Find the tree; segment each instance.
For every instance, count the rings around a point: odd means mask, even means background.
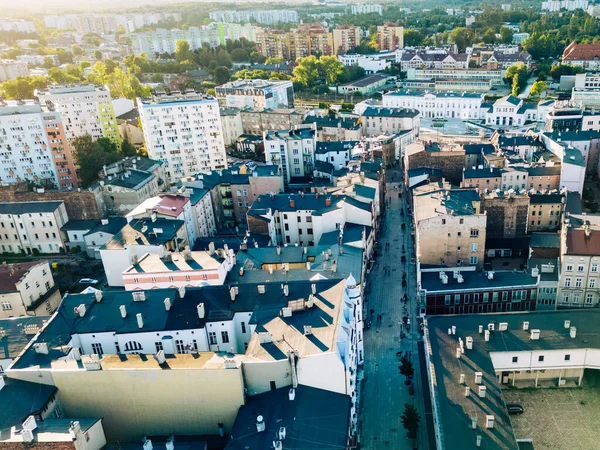
[[[474,40],[474,37],[472,33],[468,28],[464,27],[456,27],[450,34],[450,40],[456,44],[459,53],[465,53],[466,47],[472,44]]]
[[[422,34],[418,30],[414,29],[405,29],[404,34],[404,45],[408,47],[415,46],[422,46],[424,38]]]
[[[504,78],[505,83],[512,85],[512,95],[518,95],[519,91],[527,85],[527,81],[529,77],[529,73],[525,64],[519,62],[507,68],[506,74]]]
[[[513,31],[510,29],[506,27],[501,27],[500,30],[501,39],[502,43],[508,44],[512,43],[513,37]]]
[[[143,87],[138,79],[131,71],[131,69],[124,70],[119,67],[113,71],[113,73],[107,76],[107,83],[113,98],[126,98],[134,101],[137,97],[148,97],[152,90],[148,87]]]
[[[249,53],[246,49],[238,48],[234,49],[231,53],[231,59],[236,62],[245,62],[249,61],[250,57]]]
[[[33,98],[35,89],[40,90],[46,89],[49,83],[49,79],[44,76],[29,76],[25,77],[19,77],[16,79],[6,81],[0,84],[0,93],[5,99],[14,100],[28,99]]]
[[[228,68],[224,66],[219,66],[214,69],[214,73],[213,76],[214,80],[217,85],[222,84],[228,82],[231,76],[230,72]]]
[[[405,356],[404,355],[401,359],[400,373],[406,377],[411,379],[414,374],[414,368],[412,362]]]
[[[177,40],[176,44],[175,57],[176,61],[180,62],[193,59],[193,53],[191,52],[189,43],[185,40]]]
[[[152,82],[157,83],[161,83],[164,81],[163,74],[157,73],[156,73],[152,75],[151,80]]]
[[[124,157],[134,156],[138,155],[136,150],[127,138],[122,141],[121,150],[121,152]]]
[[[496,41],[496,35],[495,31],[491,28],[488,28],[484,33],[482,37],[483,42],[487,44],[494,44]]]
[[[116,145],[107,138],[101,138],[95,141],[91,136],[86,134],[78,137],[73,140],[72,147],[74,151],[74,156],[79,166],[79,177],[84,187],[88,186],[98,179],[98,174],[104,165],[111,164],[121,159],[121,154],[118,153]]]
[[[218,67],[219,66],[224,66],[228,68],[232,67],[232,59],[228,51],[224,49],[219,49],[216,55],[216,59]]]
[[[284,58],[282,57],[269,57],[271,58],[267,58],[265,62],[267,64],[284,64],[285,62]]]
[[[58,58],[60,64],[65,64],[74,62],[73,61],[73,55],[72,53],[59,48],[56,54]]]
[[[408,438],[416,438],[417,431],[419,427],[421,419],[416,407],[408,403],[405,402],[403,416],[402,414],[401,419],[404,427],[407,431]]]
[[[550,72],[550,76],[556,81],[560,80],[561,76],[566,75],[574,75],[578,73],[582,73],[585,71],[582,67],[564,64],[560,64],[551,68]]]
[[[315,85],[319,78],[319,63],[317,58],[313,55],[297,59],[297,65],[293,71],[294,80],[300,84],[306,87],[311,87]]]
[[[101,61],[103,56],[101,51],[100,50],[96,50],[94,53],[94,56],[97,61]]]
[[[43,66],[44,68],[49,69],[53,67],[54,67],[54,63],[53,59],[48,56],[47,55],[44,59]]]
[[[548,90],[549,86],[548,85],[545,81],[536,81],[533,85],[531,89],[531,96],[538,96]]]
[[[324,73],[324,77],[326,85],[332,85],[338,82],[340,78],[344,73],[344,65],[334,56],[320,56],[318,63],[320,68]]]
[[[80,46],[76,44],[73,44],[71,48],[72,53],[76,56],[80,56],[84,54],[84,49]]]
[[[65,70],[61,69],[57,67],[52,67],[48,72],[48,76],[53,83],[60,84],[72,84],[80,82],[80,78],[70,74]]]

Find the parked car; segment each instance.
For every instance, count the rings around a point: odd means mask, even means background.
[[[79,283],[84,284],[90,284],[94,285],[99,283],[99,281],[95,279],[87,278],[83,278],[79,280]]]
[[[507,406],[508,413],[511,415],[517,415],[521,414],[525,411],[524,410],[523,406],[519,403],[508,403]]]

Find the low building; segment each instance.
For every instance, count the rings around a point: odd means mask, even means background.
[[[535,388],[550,384],[558,387],[580,385],[585,370],[595,368],[600,362],[596,360],[600,343],[597,338],[596,327],[600,312],[594,311],[539,312],[485,315],[472,315],[425,318],[424,325],[425,352],[427,372],[430,387],[434,430],[437,445],[441,448],[458,447],[465,450],[484,448],[492,450],[517,450],[521,448],[516,439],[502,392],[504,385]]]
[[[400,69],[405,72],[410,68],[448,69],[469,69],[470,54],[466,53],[460,54],[456,54],[449,52],[407,52],[402,53],[400,61]]]
[[[24,61],[11,60],[7,59],[2,59],[0,62],[0,82],[2,82],[15,79],[19,77],[24,77],[29,75],[28,63]]]
[[[330,90],[340,94],[359,94],[363,96],[371,95],[383,89],[387,84],[392,82],[396,78],[390,75],[379,73],[375,73],[351,82],[337,86],[329,86]]]
[[[527,262],[527,269],[530,274],[537,272],[539,276],[536,311],[551,311],[556,310],[556,304],[559,276],[558,269],[560,265],[558,263],[558,258],[536,258],[530,257]],[[559,236],[555,234],[554,236]]]
[[[242,450],[250,448],[271,448],[274,435],[276,446],[285,442],[285,449],[298,450],[305,448],[306,441],[317,441],[319,445],[334,448],[348,448],[349,443],[351,418],[350,416],[352,399],[346,395],[302,385],[298,385],[291,388],[281,388],[250,397],[245,405],[241,407],[236,418],[226,450]],[[322,418],[326,414],[329,418],[327,428],[322,428]]]
[[[391,92],[383,95],[383,106],[387,107],[416,109],[420,112],[422,118],[460,118],[464,120],[478,119],[482,118],[482,111],[481,107],[484,100],[484,94],[460,92],[419,92],[403,90]]]
[[[600,56],[600,43],[581,44],[573,42],[564,49],[562,57],[562,63],[581,67],[586,70],[598,70],[600,66],[598,59]]]
[[[235,257],[232,250],[222,249],[215,252],[213,244],[211,251],[189,251],[181,253],[167,253],[163,256],[149,253],[138,259],[137,263],[127,268],[123,273],[123,282],[126,290],[142,290],[162,288],[172,288],[223,285],[227,274],[235,264]]]
[[[542,101],[536,104],[527,104],[521,99],[511,95],[496,100],[492,106],[492,108],[485,113],[485,121],[488,126],[496,126],[502,128],[520,128],[530,122],[545,122],[547,114],[554,102],[550,101]]]
[[[418,187],[413,190],[413,199],[416,255],[419,265],[439,265],[451,267],[473,266],[479,269],[483,267],[487,222],[487,217],[481,208],[480,197],[474,189],[453,189],[446,183],[434,183],[429,185]]]
[[[101,259],[99,250],[121,230],[127,223],[126,219],[122,217],[112,217],[108,219],[101,219],[83,235],[84,245],[83,249],[87,252],[88,257],[97,259]]]
[[[61,233],[61,229],[69,219],[66,212],[64,201],[49,201],[47,202],[34,202],[0,203],[0,245],[3,253],[25,253],[29,255],[44,254],[56,254],[65,251],[65,243]]]
[[[359,141],[350,140],[323,141],[317,142],[315,153],[315,157],[316,161],[328,162],[328,163],[332,164],[334,170],[338,170],[345,169],[350,160],[362,154],[363,150],[362,146]]]
[[[362,136],[360,123],[358,118],[352,117],[330,116],[320,116],[310,115],[305,118],[304,123],[307,124],[315,124],[317,128],[317,141],[344,141],[359,140]]]
[[[348,53],[343,55],[338,55],[338,60],[346,67],[357,66],[364,69],[366,75],[368,75],[383,71],[391,67],[391,62],[385,59],[366,55],[352,54]]]
[[[61,295],[55,284],[48,261],[30,262],[6,265],[0,266],[0,318],[5,318],[25,316],[46,316],[52,314],[58,306],[61,300]]]
[[[425,315],[452,314],[464,314],[519,311],[532,311],[536,309],[538,284],[538,275],[534,276],[528,272],[506,271],[490,271],[483,273],[472,268],[463,269],[459,268],[450,269],[442,268],[420,269],[420,295],[425,308]]]
[[[155,196],[160,192],[158,182],[158,178],[153,174],[149,172],[138,170],[126,170],[120,173],[112,175],[108,175],[103,179],[93,185],[89,188],[98,195],[102,196],[103,202],[105,209],[108,214],[123,214],[131,210],[144,201]]]
[[[243,133],[244,135],[240,109],[234,108],[221,108],[220,111],[223,133],[223,137],[225,146],[232,146]]]
[[[278,174],[281,176],[284,188],[287,188],[293,178],[308,178],[312,177],[315,159],[314,154],[316,146],[316,125],[312,124],[311,128],[299,128],[288,130],[268,131],[263,134],[265,153],[265,163],[274,165],[278,167]]]
[[[176,219],[150,218],[145,217],[132,220],[102,246],[99,251],[106,275],[108,284],[112,286],[124,286],[122,273],[147,253],[155,253],[162,256],[167,252],[183,250],[187,244],[187,234],[184,222]]]
[[[463,170],[467,166],[467,155],[463,146],[451,145],[442,145],[432,142],[417,142],[407,146],[404,156],[404,162],[405,180],[407,180],[406,176],[409,170],[423,168],[440,169],[445,179],[456,186],[460,185],[463,178]]]
[[[429,80],[433,79],[456,80],[479,80],[490,81],[494,85],[499,85],[503,84],[504,70],[482,69],[432,69],[410,68],[407,71],[407,80]]]
[[[241,111],[242,127],[244,134],[257,135],[261,135],[265,132],[284,129],[292,129],[303,123],[306,112],[300,109],[284,108],[270,109],[256,110],[246,109]]]
[[[236,108],[242,109],[247,108],[258,111],[265,109],[282,108],[293,108],[293,103],[294,99],[292,82],[288,80],[278,81],[254,79],[250,80],[240,79],[215,87],[215,93],[221,107]]]
[[[564,208],[565,198],[561,193],[550,193],[548,194],[529,194],[530,199],[528,225],[527,227],[529,232],[546,232],[560,230],[562,214]]]
[[[420,113],[417,109],[385,107],[367,107],[361,115],[362,119],[363,134],[366,136],[376,136],[382,134],[389,134],[394,135],[401,131],[410,130],[418,137],[420,133]]]

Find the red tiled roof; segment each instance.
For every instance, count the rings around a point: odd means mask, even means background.
[[[575,255],[588,255],[592,256],[596,255],[600,255],[600,230],[590,230],[590,236],[587,237],[584,230],[569,230],[567,233],[567,253]]]
[[[178,195],[166,195],[161,197],[161,201],[157,204],[153,210],[160,214],[173,217],[178,217],[183,211],[186,203],[189,202],[189,197],[186,197]]]
[[[580,44],[572,43],[563,51],[563,61],[584,60],[592,60],[600,57],[600,43],[586,44]]]

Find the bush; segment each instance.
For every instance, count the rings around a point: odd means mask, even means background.
[[[38,249],[37,248],[33,248],[32,250],[32,254],[35,256],[39,256],[40,253]]]

